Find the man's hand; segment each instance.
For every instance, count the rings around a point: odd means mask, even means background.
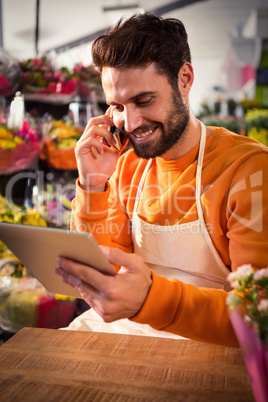
[[[102,317],[105,322],[110,322],[124,318],[130,318],[138,313],[145,301],[152,283],[151,274],[150,270],[140,257],[134,254],[129,254],[117,249],[100,246],[110,263],[121,267],[118,273],[114,276],[108,276],[101,273],[95,269],[68,259],[60,258],[57,261],[59,265],[55,272],[62,276],[63,281],[76,288],[80,293],[83,299]]]
[[[103,144],[103,139],[105,139],[108,144],[115,145],[115,141],[111,133],[108,128],[113,125],[113,121],[110,115],[110,110],[108,109],[107,114],[102,116],[94,117],[90,119],[85,129],[83,134],[77,143],[75,150],[75,154],[76,158],[79,175],[80,183],[83,188],[88,191],[104,191],[107,179],[112,175],[115,169],[117,161],[120,155],[115,149]]]

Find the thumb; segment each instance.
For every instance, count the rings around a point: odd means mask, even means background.
[[[120,267],[124,267],[129,269],[130,270],[135,269],[137,266],[137,258],[141,258],[140,257],[132,253],[127,253],[119,249],[113,247],[101,246],[100,247],[101,250],[108,260],[112,265],[116,265]]]

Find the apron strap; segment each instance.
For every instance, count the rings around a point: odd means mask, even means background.
[[[226,274],[227,269],[213,243],[205,222],[201,200],[201,181],[202,173],[203,159],[205,147],[206,139],[206,128],[204,124],[200,121],[201,127],[201,136],[197,167],[196,178],[196,198],[198,218],[200,222],[203,232],[203,234],[206,240],[207,244],[215,258],[217,262],[218,267],[222,270],[222,272]],[[225,284],[228,284],[227,279]]]
[[[206,141],[206,128],[204,124],[200,121],[201,129],[201,135],[199,149],[197,166],[196,175],[196,198],[197,208],[198,218],[202,221],[200,222],[204,223],[203,210],[202,211],[201,198],[201,188],[202,182],[201,184],[202,170],[204,153]]]

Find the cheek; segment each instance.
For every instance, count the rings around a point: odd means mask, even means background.
[[[146,115],[148,119],[152,121],[157,122],[164,124],[167,114],[167,103],[163,102],[160,103],[160,104],[154,107],[150,108],[150,110]]]

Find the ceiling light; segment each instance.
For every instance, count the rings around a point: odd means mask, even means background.
[[[118,11],[122,11],[132,9],[140,9],[141,7],[136,3],[132,4],[119,5],[111,6],[104,6],[103,9],[104,12]]]

